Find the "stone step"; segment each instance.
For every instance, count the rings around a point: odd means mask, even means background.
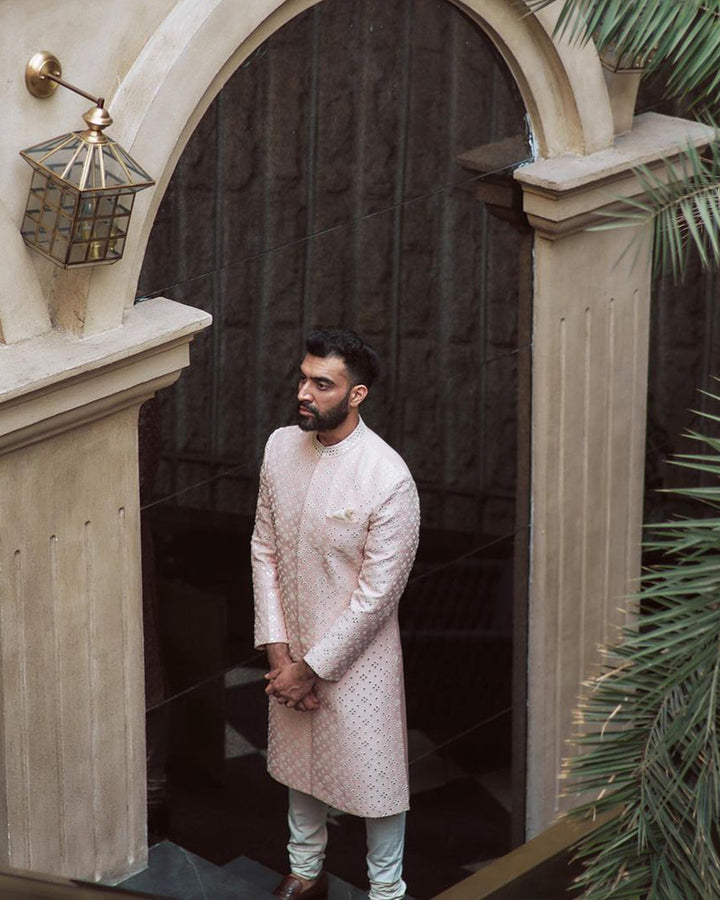
[[[225,865],[224,870],[258,886],[263,891],[270,892],[277,886],[282,876],[262,864],[243,856]],[[367,892],[329,874],[329,900],[366,900]]]
[[[240,872],[217,866],[167,840],[150,848],[148,868],[117,885],[123,889],[148,893],[177,900],[274,900],[270,891],[274,885],[267,889],[257,882],[249,880]],[[279,880],[279,876],[274,874],[274,884]]]
[[[148,868],[117,885],[122,889],[148,893],[177,900],[274,900],[271,893],[283,876],[244,855],[221,867],[214,864],[169,841],[162,841],[149,849]],[[366,892],[334,876],[329,874],[329,900],[366,900]]]

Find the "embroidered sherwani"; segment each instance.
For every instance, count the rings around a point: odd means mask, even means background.
[[[256,618],[255,644],[287,642],[292,660],[305,659],[321,680],[316,684],[320,707],[313,711],[301,712],[270,702],[267,770],[277,781],[320,799],[336,809],[366,817],[388,816],[408,809],[409,802],[403,673],[397,610],[416,552],[419,527],[418,497],[410,472],[399,455],[361,421],[351,435],[336,445],[324,448],[315,435],[294,427],[278,429],[269,437],[263,462],[252,550]]]

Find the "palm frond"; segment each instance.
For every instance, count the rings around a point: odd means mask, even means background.
[[[581,732],[577,739],[580,754],[567,763],[566,774],[572,790],[587,798],[575,812],[596,815],[618,808],[620,813],[583,840],[577,850],[586,867],[579,881],[585,900],[637,900],[643,898],[699,900],[720,895],[720,518],[687,518],[654,527],[648,546],[661,550],[668,561],[645,572],[637,601],[643,611],[637,627],[625,629],[621,642],[608,650],[605,672],[593,680],[579,712]],[[704,442],[703,453],[684,455],[683,465],[714,475],[720,474],[720,447],[716,439],[694,432],[695,440]],[[688,488],[683,494],[705,498],[701,488]],[[720,501],[720,483],[707,489]]]
[[[656,275],[670,269],[678,282],[684,277],[690,257],[689,249],[695,249],[705,267],[720,263],[720,141],[714,140],[703,155],[694,146],[687,146],[678,159],[666,161],[659,173],[643,166],[635,170],[642,190],[642,195],[624,200],[612,210],[602,214],[614,221],[594,227],[599,229],[614,228],[618,224],[638,227],[638,234],[629,245],[639,249],[640,242],[650,237],[653,244],[653,261]]]
[[[586,42],[593,39],[601,53],[611,52],[614,57],[631,65],[642,64],[648,74],[662,70],[666,72],[668,92],[675,96],[713,96],[720,82],[720,0],[615,0],[525,0],[527,6],[533,13],[556,2],[561,6],[555,32],[571,40]]]
[[[720,115],[720,0],[520,0],[531,14],[553,4],[560,5],[555,27],[556,36],[582,44],[593,40],[606,64],[643,69],[643,75],[661,74],[667,96],[681,97],[687,109],[700,118],[712,120]],[[655,273],[671,269],[677,281],[684,277],[693,248],[706,268],[720,262],[720,159],[716,140],[706,158],[690,147],[675,164],[667,162],[663,172],[656,174],[645,168],[636,171],[646,196],[624,202],[617,216],[603,228],[628,226],[637,228],[637,235],[630,243],[637,255],[642,248],[641,242],[648,237],[653,241]]]

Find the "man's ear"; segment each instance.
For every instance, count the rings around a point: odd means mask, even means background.
[[[368,393],[368,388],[364,385],[360,384],[355,386],[351,389],[350,396],[350,407],[358,407],[364,400]]]

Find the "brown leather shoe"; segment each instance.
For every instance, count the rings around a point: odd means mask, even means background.
[[[272,892],[273,895],[278,897],[282,900],[296,900],[296,898],[302,898],[302,900],[326,900],[328,893],[328,881],[326,873],[322,872],[318,878],[310,887],[303,889],[303,885],[301,881],[291,874],[285,877],[282,881]]]

